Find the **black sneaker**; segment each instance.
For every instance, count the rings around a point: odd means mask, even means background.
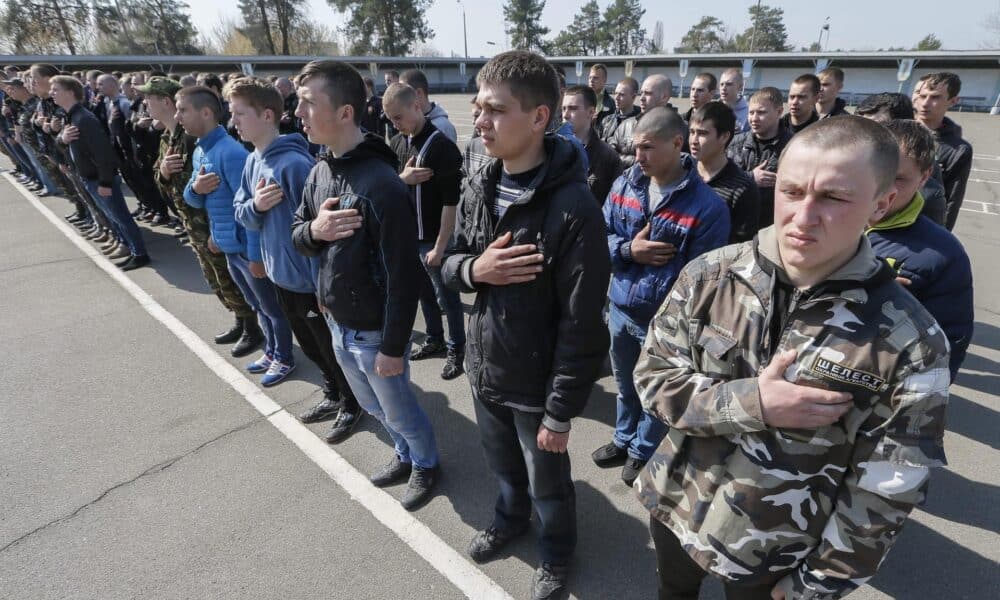
[[[347,439],[361,418],[361,411],[353,412],[342,408],[338,413],[336,418],[332,425],[331,429],[323,436],[326,442],[330,444],[337,444]]]
[[[384,487],[408,479],[412,471],[412,467],[411,463],[406,463],[401,460],[398,455],[394,454],[392,460],[373,474],[370,478],[371,483],[377,487]]]
[[[400,501],[401,505],[408,511],[413,511],[419,508],[431,498],[433,489],[440,475],[440,465],[429,468],[413,467],[409,479],[408,484],[403,496]]]
[[[569,575],[569,567],[565,565],[556,565],[549,563],[544,563],[536,570],[533,583],[533,600],[552,600],[565,598],[568,592],[567,587],[567,582]]]
[[[474,561],[481,564],[495,558],[506,545],[526,532],[528,528],[527,524],[523,527],[513,531],[502,531],[492,526],[483,531],[478,532],[470,542],[467,552]]]
[[[129,271],[150,265],[151,260],[148,255],[134,255],[125,263],[119,265],[122,271]]]
[[[628,457],[621,471],[621,478],[627,485],[631,487],[648,461],[641,460],[633,457]]]
[[[447,348],[444,342],[436,339],[428,338],[424,343],[411,354],[410,361],[416,361],[434,357],[442,356],[446,354]]]
[[[464,359],[464,351],[453,350],[449,349],[446,356],[446,361],[441,373],[441,378],[445,380],[451,380],[459,376],[464,373],[464,369],[463,365]]]
[[[623,448],[619,448],[613,441],[595,450],[591,455],[594,462],[601,467],[606,468],[624,465],[628,457],[627,451]]]
[[[299,421],[305,424],[320,422],[335,417],[340,413],[342,405],[339,401],[324,397],[319,403],[297,416]]]

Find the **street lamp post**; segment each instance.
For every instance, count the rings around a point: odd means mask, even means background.
[[[825,31],[827,35],[827,45],[829,40],[829,32],[830,28],[829,21],[830,17],[826,17],[825,21],[821,28],[817,45],[819,51],[823,51],[823,35]]]
[[[466,14],[464,4],[461,0],[457,0],[457,3],[462,7],[463,29],[464,55],[466,59],[469,57],[468,50],[467,39],[466,18]]]

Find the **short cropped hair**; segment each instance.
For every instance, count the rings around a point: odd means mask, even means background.
[[[635,127],[633,136],[644,135],[649,135],[662,140],[671,140],[678,135],[686,137],[688,126],[677,111],[664,107],[654,107],[645,114]]]
[[[729,137],[725,145],[728,146],[734,136],[736,119],[734,111],[726,104],[720,101],[712,101],[705,104],[692,114],[691,119],[691,123],[712,123],[718,135],[728,133]]]
[[[707,72],[703,72],[696,75],[694,80],[701,79],[706,82],[708,87],[708,91],[713,92],[717,89],[718,83],[718,79],[711,73]]]
[[[944,84],[946,88],[949,99],[959,95],[961,88],[961,80],[957,74],[950,72],[937,72],[924,75],[919,79],[918,83],[926,84],[936,88],[939,85]]]
[[[819,79],[816,75],[809,73],[803,74],[795,78],[792,83],[800,85],[807,85],[811,88],[813,96],[819,93],[821,89],[821,83]]]
[[[426,96],[429,95],[429,84],[426,75],[420,69],[408,69],[401,73],[399,77],[399,81],[408,85],[416,90],[422,90]]]
[[[85,74],[86,80],[95,79],[104,74],[101,70],[94,69],[88,70]]]
[[[212,88],[219,91],[220,94],[223,90],[224,84],[221,78],[217,75],[209,73],[198,77],[198,84],[205,87]]]
[[[555,115],[560,95],[560,85],[555,69],[541,56],[532,52],[521,50],[513,50],[498,54],[491,58],[477,74],[476,81],[478,86],[503,84],[508,86],[512,94],[519,102],[523,111],[528,111],[540,106],[547,106],[551,115]]]
[[[29,72],[33,74],[36,73],[43,77],[49,78],[54,77],[60,74],[60,70],[55,66],[51,64],[41,63],[35,63],[29,68]]]
[[[223,115],[223,109],[222,100],[214,90],[209,87],[198,85],[183,88],[176,93],[175,98],[178,101],[184,98],[198,111],[208,107],[211,110],[216,121],[221,122]]]
[[[398,82],[388,86],[383,97],[383,107],[412,105],[417,99],[416,89],[406,83]]]
[[[584,105],[588,108],[596,108],[597,104],[597,96],[593,89],[588,86],[580,85],[574,85],[566,89],[563,96],[573,96],[577,95],[582,96]]]
[[[843,70],[837,67],[827,67],[820,71],[817,75],[818,78],[828,77],[832,77],[839,85],[843,85],[845,79],[845,75]]]
[[[767,101],[771,103],[774,107],[779,108],[783,107],[784,99],[781,91],[774,87],[769,86],[758,89],[750,98],[749,102],[756,102]]]
[[[783,151],[779,159],[779,173],[781,163],[789,153],[799,146],[804,145],[825,150],[842,149],[849,150],[853,155],[862,150],[867,152],[867,162],[871,167],[876,180],[876,196],[880,196],[890,190],[894,184],[899,162],[899,146],[895,138],[886,127],[869,119],[853,115],[842,115],[821,120],[793,136]]]
[[[324,81],[322,89],[329,99],[332,105],[336,108],[346,105],[352,106],[354,114],[354,123],[360,126],[362,117],[365,111],[367,96],[362,76],[354,67],[347,63],[335,60],[316,60],[305,65],[299,75],[299,85],[304,85],[309,80],[315,77],[322,77]]]
[[[855,114],[865,116],[877,114],[884,111],[888,119],[892,120],[901,119],[911,120],[915,117],[912,101],[908,96],[899,93],[884,92],[876,94],[869,95],[860,102],[856,109]]]
[[[639,91],[640,87],[639,82],[634,78],[629,76],[625,76],[618,84],[624,84],[631,88],[633,95],[637,95]]]
[[[595,63],[590,67],[590,71],[599,71],[603,73],[605,79],[607,79],[608,73],[607,67],[602,63]]]
[[[399,71],[397,70],[392,69],[384,71],[384,74],[393,77],[397,79],[399,79],[400,75]]]
[[[741,84],[744,81],[743,76],[741,68],[735,67],[730,67],[723,71],[722,76],[725,76],[731,74],[736,75]]]
[[[280,119],[284,111],[284,102],[276,88],[267,80],[254,77],[243,77],[226,84],[226,95],[229,99],[240,98],[245,101],[259,114],[269,109],[273,112],[276,121]]]
[[[83,85],[73,76],[63,75],[56,75],[51,78],[50,83],[53,84],[57,84],[63,88],[72,92],[77,102],[83,101],[85,97]]]
[[[913,159],[920,170],[924,172],[932,168],[935,160],[936,152],[936,145],[933,135],[930,130],[917,121],[900,119],[895,119],[883,124],[896,139],[903,153]]]

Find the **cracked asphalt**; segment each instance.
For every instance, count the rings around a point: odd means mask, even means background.
[[[0,183],[0,391],[0,599],[239,598],[460,598],[463,594],[346,493],[55,228],[4,179]],[[976,280],[977,330],[963,374],[952,390],[946,446],[950,465],[934,473],[928,505],[916,511],[878,575],[851,598],[984,598],[1000,588],[1000,401],[1000,284],[993,261],[1000,251],[1000,117],[955,115],[977,148],[976,170],[956,232],[972,256]],[[614,472],[597,469],[588,459],[589,452],[610,438],[614,414],[614,385],[606,371],[574,430],[571,449],[579,505],[580,543],[571,589],[577,598],[651,598],[655,595],[654,560],[642,510]],[[413,381],[439,435],[444,473],[439,494],[415,515],[445,542],[462,553],[473,531],[488,524],[496,487],[485,472],[466,380],[440,381],[441,359],[413,364]],[[229,324],[229,317],[207,289],[189,249],[179,246],[163,229],[143,230],[155,263],[128,276],[205,341]],[[515,597],[526,597],[536,557],[531,539],[515,542],[509,559],[485,565],[482,570]],[[369,418],[337,451],[362,473],[370,473],[391,456],[387,438]],[[302,357],[293,378],[266,393],[293,414],[317,401],[319,373]],[[469,136],[468,94],[437,98],[450,112],[462,138]],[[58,216],[70,211],[65,200],[43,199]],[[707,584],[702,599],[721,599],[719,586]]]

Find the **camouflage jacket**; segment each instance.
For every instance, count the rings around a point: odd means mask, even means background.
[[[774,227],[762,230],[756,240],[710,252],[687,264],[653,322],[634,375],[644,408],[672,427],[636,483],[637,495],[650,512],[674,532],[690,556],[707,571],[733,583],[781,585],[788,599],[838,599],[873,576],[912,508],[924,501],[930,468],[945,463],[942,441],[949,382],[947,341],[939,326],[914,298],[894,281],[888,266],[876,259],[866,238],[853,259],[814,289],[793,293],[788,307],[771,310],[775,284],[781,272]],[[799,356],[784,376],[790,382],[852,393],[854,406],[837,423],[814,430],[775,429],[763,423],[756,376],[770,360],[769,347],[777,354],[794,348]],[[771,318],[786,319],[781,329],[771,329]],[[772,344],[771,331],[781,332]]]
[[[184,190],[192,174],[192,156],[196,141],[194,137],[187,134],[181,125],[177,124],[172,132],[164,131],[160,138],[158,156],[153,166],[154,180],[158,188],[165,198],[171,199],[174,203],[186,208],[183,198]],[[170,179],[164,179],[159,172],[160,162],[164,157],[173,154],[180,154],[184,160],[183,170],[173,175]]]

